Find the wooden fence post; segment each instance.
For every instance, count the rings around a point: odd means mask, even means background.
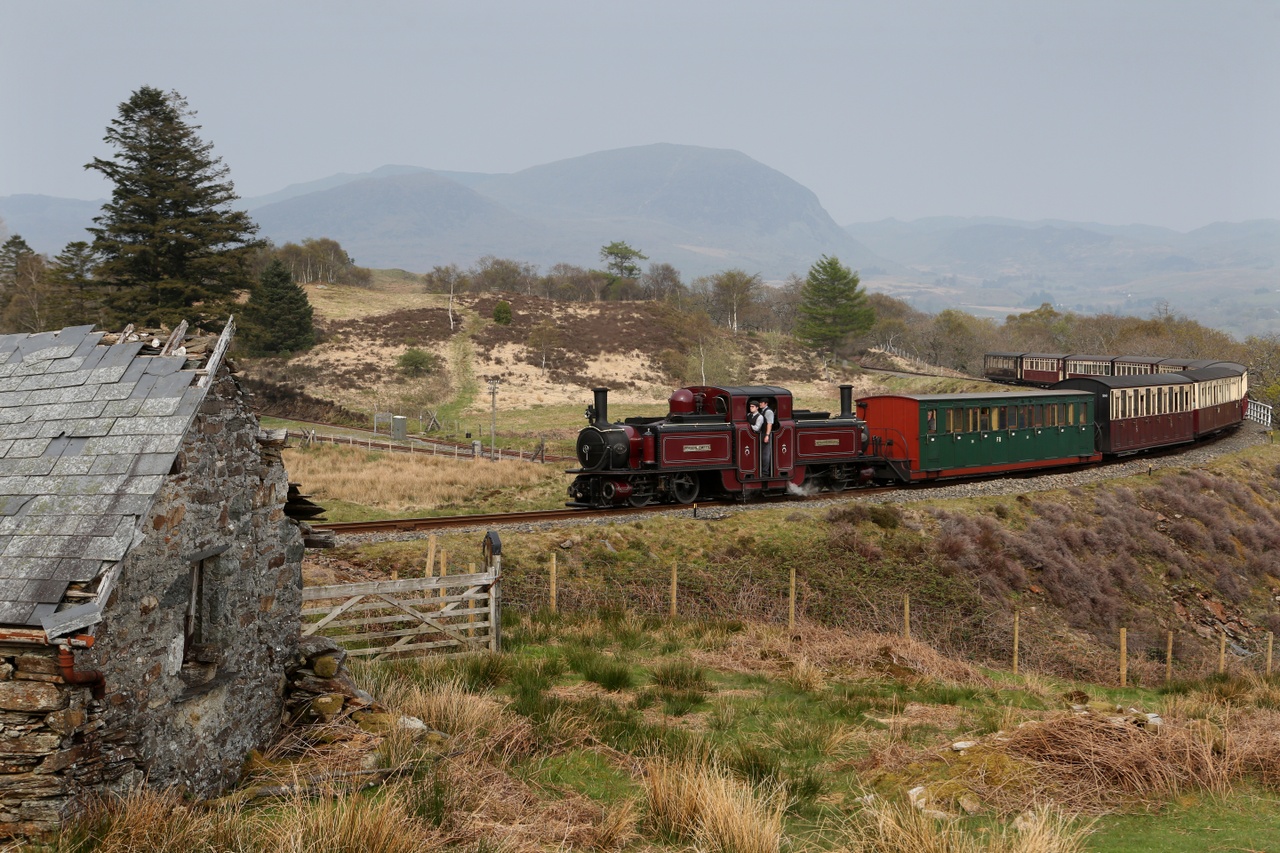
[[[1120,687],[1127,687],[1127,630],[1124,626],[1119,629],[1119,635]]]
[[[1268,632],[1267,635],[1266,660],[1265,665],[1265,674],[1269,677],[1272,672],[1272,663],[1273,641],[1274,637],[1273,632]]]
[[[551,560],[549,586],[549,609],[552,614],[557,613],[557,554],[553,552],[551,556]]]
[[[1226,634],[1224,629],[1220,636],[1218,663],[1218,674],[1225,674],[1225,660]]]
[[[789,607],[788,628],[790,632],[793,632],[795,627],[796,581],[796,571],[794,565],[790,568],[789,599]]]
[[[1166,654],[1166,669],[1165,678],[1166,684],[1171,683],[1172,679],[1172,666],[1173,644],[1174,634],[1172,630],[1167,631]]]
[[[434,572],[435,555],[437,544],[435,534],[430,534],[428,538],[428,544],[426,564],[424,577],[429,577],[433,576]]]
[[[467,635],[469,639],[474,637],[474,631],[475,613],[469,613],[467,620],[468,624]],[[464,600],[458,604],[466,605],[466,609],[471,610],[473,602],[468,602]],[[469,574],[475,574],[475,562],[469,563]]]
[[[910,601],[909,594],[904,593],[903,600],[903,634],[904,638],[909,640],[911,637]]]
[[[1013,631],[1013,643],[1012,670],[1014,675],[1018,675],[1019,663],[1019,636],[1020,610],[1016,609],[1014,614]]]
[[[447,550],[441,547],[440,554],[440,568],[439,577],[442,579],[447,576]],[[446,591],[444,584],[442,583],[439,589],[438,597],[445,597]]]
[[[670,603],[669,614],[670,618],[675,619],[677,611],[678,570],[676,561],[673,561],[671,569],[670,588]]]

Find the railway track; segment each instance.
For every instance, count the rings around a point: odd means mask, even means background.
[[[706,500],[687,506],[676,504],[657,504],[641,507],[622,506],[605,509],[560,509],[523,512],[392,519],[364,522],[314,523],[315,530],[330,530],[336,535],[352,535],[369,533],[414,532],[500,525],[523,524],[604,518],[628,518],[656,513],[684,510],[696,514],[698,508],[744,506],[743,502],[735,500]],[[752,499],[750,505],[784,504],[815,500],[852,499],[903,491],[922,491],[951,487],[959,484],[1004,479],[1032,479],[1042,476],[1080,472],[1179,455],[1192,447],[1213,446],[1231,431],[1190,446],[1176,446],[1147,453],[1072,466],[1005,473],[982,478],[937,480],[904,485],[853,489],[841,492],[822,492],[807,496],[781,495]]]

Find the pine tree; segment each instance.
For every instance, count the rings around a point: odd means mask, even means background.
[[[246,268],[258,228],[246,213],[230,207],[237,198],[226,167],[212,153],[212,145],[198,138],[199,125],[191,123],[194,114],[180,94],[143,86],[119,107],[118,117],[110,123],[104,140],[116,150],[114,160],[96,158],[84,168],[99,171],[115,184],[111,197],[95,220],[93,248],[102,258],[98,276],[113,288],[111,303],[117,321],[152,323],[224,317],[232,292],[249,284]]]
[[[295,282],[285,265],[278,259],[272,261],[263,272],[258,287],[254,289],[246,306],[247,334],[251,347],[258,353],[263,355],[299,352],[308,349],[315,344],[315,336],[312,307],[303,288]]]
[[[810,268],[801,290],[801,301],[798,311],[800,319],[796,329],[797,338],[816,349],[834,352],[835,347],[848,336],[865,331],[873,325],[875,317],[874,309],[869,305],[865,293],[861,289],[858,275],[840,263],[838,258],[824,256]]]

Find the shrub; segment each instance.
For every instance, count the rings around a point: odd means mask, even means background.
[[[437,368],[439,361],[438,357],[415,347],[411,347],[398,358],[397,365],[400,371],[406,376],[415,377],[423,376],[432,373]]]
[[[510,303],[502,299],[496,303],[493,309],[492,317],[495,323],[502,325],[510,325],[512,321],[512,311]]]

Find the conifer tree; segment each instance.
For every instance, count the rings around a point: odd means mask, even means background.
[[[250,345],[258,354],[268,355],[299,352],[315,345],[315,335],[312,307],[303,288],[295,282],[283,263],[277,259],[269,264],[262,274],[258,287],[252,292],[246,308],[246,330]]]
[[[231,209],[237,198],[226,168],[196,132],[201,128],[191,121],[195,114],[180,94],[143,86],[119,107],[118,115],[109,125],[104,141],[115,149],[114,159],[96,158],[84,168],[99,171],[116,186],[90,231],[94,236],[93,250],[100,255],[99,277],[112,287],[111,305],[119,322],[151,323],[224,317],[232,292],[248,286],[247,265],[258,228],[245,212]]]
[[[801,290],[801,302],[798,309],[800,319],[796,329],[797,338],[816,349],[834,352],[836,346],[847,337],[871,328],[875,319],[875,313],[861,288],[858,275],[842,264],[837,258],[824,256],[810,268]]]

